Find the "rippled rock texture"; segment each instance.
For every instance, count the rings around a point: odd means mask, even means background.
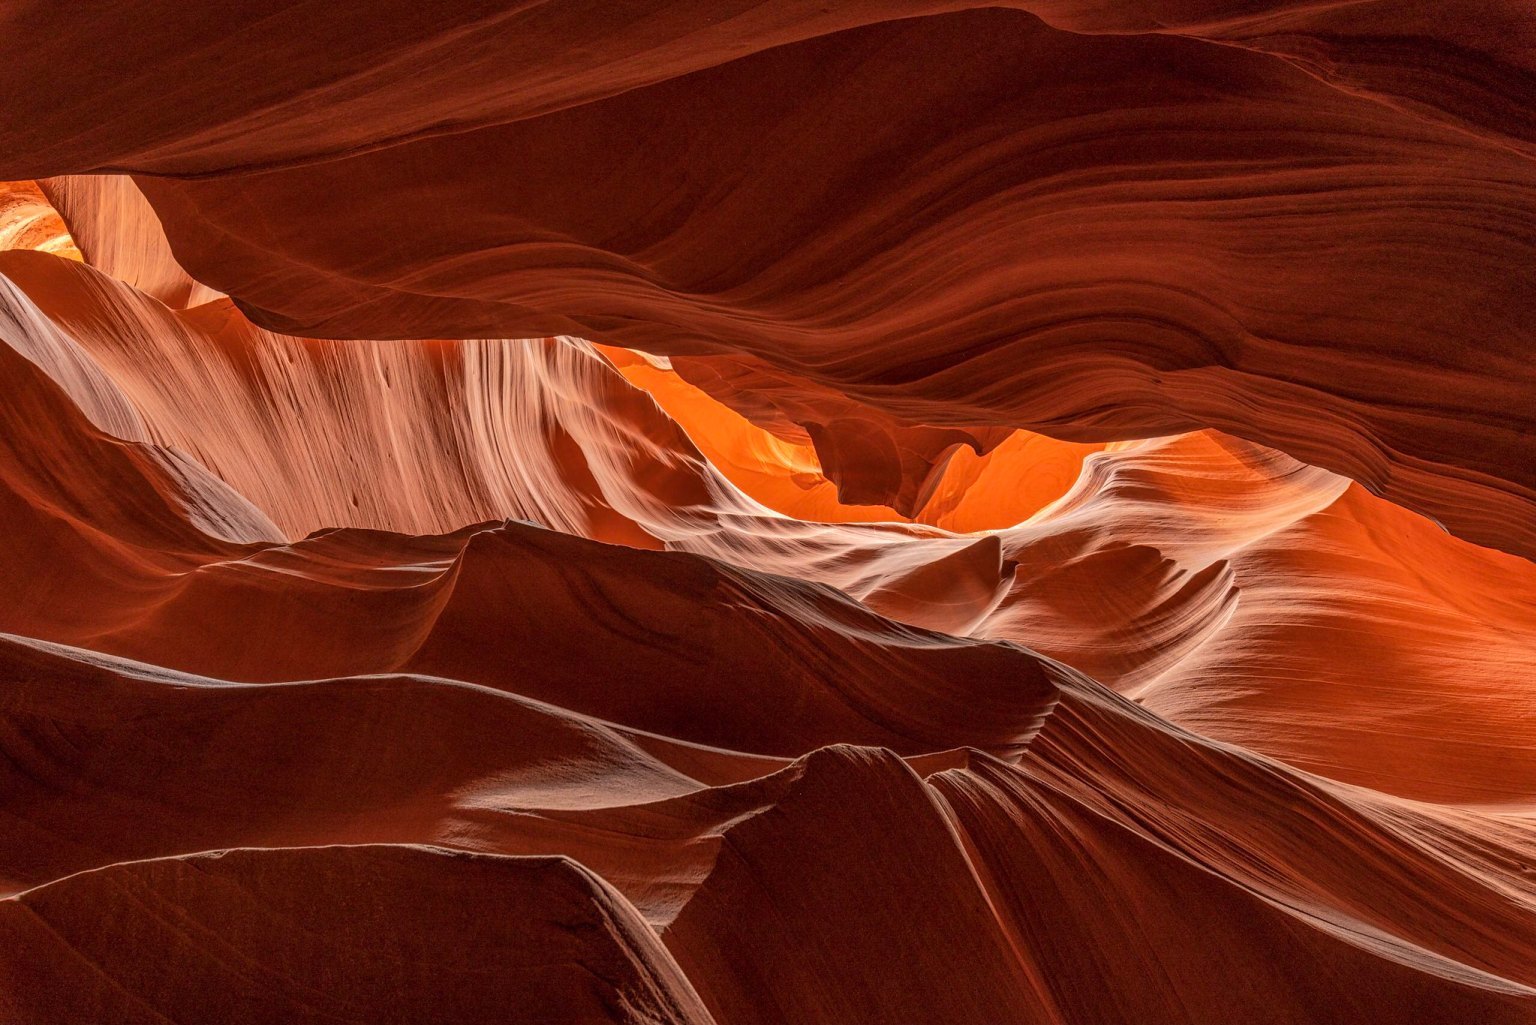
[[[1536,1022],[1536,128],[1536,18],[1520,3],[1077,2],[637,3],[21,3],[0,10],[0,86],[0,215],[0,995],[2,1022]]]

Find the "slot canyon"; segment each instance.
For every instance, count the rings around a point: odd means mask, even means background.
[[[623,1022],[656,1025],[1536,1023],[1536,7],[1523,0],[291,0],[0,1],[0,1025]]]

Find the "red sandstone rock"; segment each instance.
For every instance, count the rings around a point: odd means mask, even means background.
[[[946,2],[541,4],[9,6],[1,162],[0,201],[0,1017],[7,1021],[1536,1022],[1536,586],[1530,369],[1533,23],[1523,5],[1031,1],[1000,10]]]

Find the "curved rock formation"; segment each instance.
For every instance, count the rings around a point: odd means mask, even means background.
[[[453,1022],[492,1019],[534,1023],[560,1019],[704,1024],[713,1020],[644,922],[598,878],[567,859],[495,858],[416,847],[330,847],[326,848],[223,852],[122,864],[61,879],[0,904],[0,932],[14,949],[28,949],[37,960],[33,971],[5,970],[4,1012],[21,1020],[237,1020]],[[348,951],[387,945],[393,956],[357,964]],[[98,909],[120,904],[136,905],[103,927]]]
[[[1531,340],[1533,25],[1523,6],[1196,0],[966,2],[429,4],[46,5],[23,0],[0,13],[15,59],[0,62],[4,172],[35,177],[0,185],[0,856],[0,1020],[13,1021],[1229,1022],[1536,1022],[1536,615]]]
[[[10,175],[135,170],[187,266],[270,328],[338,337],[571,334],[660,353],[761,363],[804,383],[806,401],[827,391],[906,422],[949,428],[1025,427],[1084,442],[1215,427],[1341,472],[1479,542],[1531,554],[1530,381],[1531,131],[1519,100],[1532,86],[1530,9],[1506,0],[1448,14],[1420,3],[1397,20],[1375,6],[1023,4],[1021,11],[893,1],[831,10],[793,3],[722,19],[711,4],[644,5],[622,30],[574,8],[467,6],[447,20],[398,3],[379,11],[168,13],[153,3],[155,33],[121,33],[129,54],[155,69],[108,91],[98,81],[122,62],[95,64],[41,110],[18,110]],[[288,71],[245,89],[205,89],[191,111],[164,98],[208,79],[250,81],[229,59],[253,44]],[[908,502],[932,464],[919,458],[896,484],[850,476],[850,501]],[[828,450],[866,444],[857,416],[827,425]],[[218,31],[190,64],[150,59]],[[564,55],[507,70],[505,45]],[[3,27],[24,39],[39,11],[22,4]],[[121,122],[100,107],[100,94],[121,95]],[[50,56],[40,45],[11,74]]]
[[[135,287],[172,308],[190,307],[218,298],[220,294],[192,279],[174,258],[157,217],[141,193],[126,176],[101,175],[60,177],[37,182],[40,191],[66,224],[70,239],[82,249],[84,260],[114,278]]]
[[[545,914],[570,924],[565,889],[598,893],[580,914],[607,920],[567,956],[612,958],[605,944],[628,949],[612,985],[687,1012],[690,985],[717,1020],[1094,1020],[1112,1013],[1143,1020],[1387,1019],[1428,1012],[1448,1020],[1530,1021],[1533,888],[1517,864],[1532,854],[1531,836],[1495,830],[1494,820],[1370,796],[1177,731],[1070,671],[1058,670],[1063,701],[1016,764],[965,751],[907,759],[874,749],[832,745],[789,763],[664,741],[499,692],[438,679],[367,678],[282,685],[233,685],[13,638],[0,644],[12,678],[1,737],[17,772],[3,874],[18,894],[0,903],[1,929],[24,941],[42,920],[101,965],[82,987],[39,992],[20,961],[7,965],[13,1007],[72,1018],[91,1008],[204,1009],[214,993],[239,1021],[282,1003],[328,962],[282,936],[327,934],[374,959],[344,972],[353,986],[328,999],[366,1001],[368,972],[405,985],[379,951],[417,942],[391,932],[419,917],[512,952],[538,942]],[[536,987],[566,1017],[586,998],[501,969],[493,986],[458,978],[474,968],[459,960],[406,993],[453,985],[460,1009]],[[128,952],[149,949],[201,984],[170,985]],[[81,906],[113,906],[131,895],[133,912],[93,929]],[[162,924],[169,915],[222,938],[196,947]],[[946,985],[915,969],[893,985],[888,965],[944,965]],[[566,851],[604,875],[615,891],[567,863],[531,860]],[[389,901],[347,899],[365,879],[400,895]],[[219,762],[196,766],[177,754],[189,744],[221,753]],[[398,847],[423,844],[479,853],[469,861]],[[1213,963],[1246,980],[1243,988],[1209,985]],[[249,846],[207,866],[185,852]],[[1451,937],[1440,931],[1458,907],[1477,907]],[[1267,867],[1253,855],[1289,849],[1307,853]],[[640,915],[659,930],[666,954],[636,931]],[[262,972],[232,975],[231,960],[256,955]],[[524,906],[507,916],[484,912],[501,895]],[[57,971],[45,944],[30,967]],[[478,948],[447,941],[443,958]],[[629,1021],[621,1007],[598,1017]]]
[[[0,182],[0,251],[15,250],[48,252],[73,259],[81,259],[80,255],[62,219],[35,182],[27,181]]]

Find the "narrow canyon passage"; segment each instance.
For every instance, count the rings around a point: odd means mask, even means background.
[[[1517,3],[874,0],[856,3],[280,3],[55,5],[25,0],[0,11],[0,175],[0,452],[0,1022],[1283,1023],[1536,1022],[1536,168],[1536,20]]]

